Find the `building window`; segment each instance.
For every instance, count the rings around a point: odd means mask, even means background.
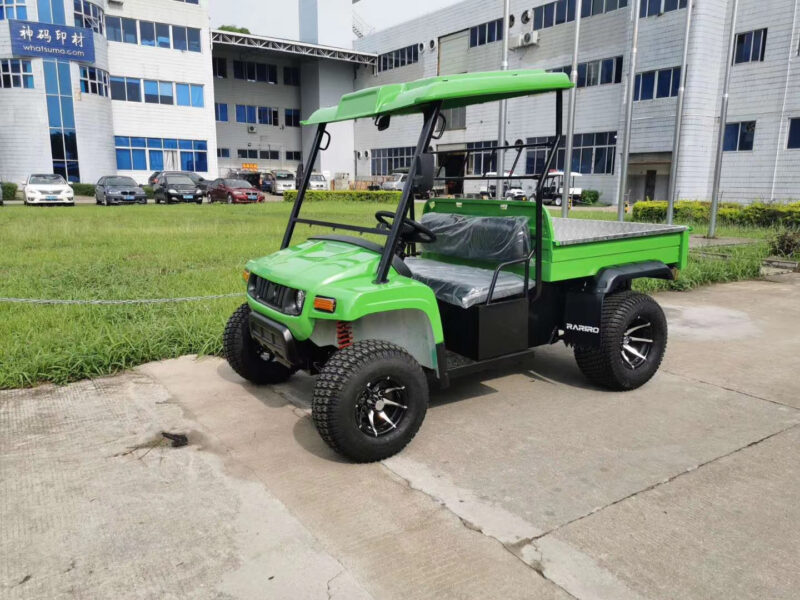
[[[790,120],[788,144],[788,149],[800,149],[800,118],[794,118]]]
[[[526,174],[540,174],[544,171],[549,147],[542,146],[540,147],[526,149]],[[533,144],[553,144],[554,137],[536,137],[534,138],[528,138],[526,143],[530,145]],[[562,144],[560,154],[562,162],[561,167],[559,167],[555,163],[554,167],[563,168],[563,159],[564,151]]]
[[[590,87],[599,85],[614,84],[618,84],[622,82],[623,68],[623,56],[614,57],[579,63],[578,65],[577,88]],[[571,65],[550,70],[553,72],[562,72],[571,76]]]
[[[263,82],[273,84],[277,84],[277,68],[275,65],[245,61],[241,61],[233,60],[233,66],[234,78],[237,79],[258,82]]]
[[[502,41],[504,33],[503,28],[503,19],[497,19],[470,28],[470,47],[475,47],[498,41]]]
[[[257,111],[258,123],[261,124],[279,126],[279,112],[277,108],[265,107],[258,107]]]
[[[681,67],[670,68],[636,74],[635,80],[634,97],[634,101],[638,101],[651,100],[655,98],[659,98],[674,97],[678,95],[681,78]]]
[[[617,132],[602,132],[601,133],[579,134],[574,136],[573,143],[572,171],[584,174],[614,174]]]
[[[148,80],[144,80],[144,89],[145,95],[144,99],[146,103],[173,105],[174,103],[173,83],[171,82]]]
[[[141,91],[141,80],[137,78],[131,78],[112,76],[110,78],[111,99],[134,102],[142,102]]]
[[[0,87],[5,88],[19,88],[34,89],[34,82],[31,61],[18,59],[2,59],[0,62]]]
[[[140,21],[137,25],[137,20],[112,16],[105,16],[106,35],[108,40],[154,47],[167,48],[195,52],[201,52],[201,44],[200,29],[147,21]]]
[[[227,59],[223,57],[214,57],[212,62],[213,66],[213,76],[220,78],[227,78]]]
[[[290,127],[300,127],[300,109],[285,109],[285,126]]]
[[[50,137],[51,154],[53,161],[53,172],[63,176],[67,181],[76,182],[80,181],[80,176],[71,79],[71,64],[65,61],[44,60],[43,65],[46,99]]]
[[[274,160],[276,161],[280,159],[280,154],[278,150],[259,150],[259,158],[262,160]]]
[[[240,123],[245,123],[256,124],[256,114],[257,114],[255,106],[241,105],[236,104],[236,121]]]
[[[218,147],[217,150],[217,157],[220,158],[230,158],[230,149],[228,148],[224,148]]]
[[[642,18],[654,16],[657,16],[664,13],[676,10],[686,8],[687,4],[687,0],[640,0],[640,17]]]
[[[227,103],[215,103],[215,117],[216,121],[221,122],[228,122],[228,107]]]
[[[458,107],[460,108],[446,109],[442,110],[442,114],[446,120],[446,129],[449,131],[453,130],[466,129],[466,107]]]
[[[730,123],[726,125],[725,130],[723,146],[723,150],[728,152],[743,151],[753,151],[754,139],[756,127],[756,121],[747,121],[749,122]]]
[[[415,44],[409,46],[379,55],[378,60],[378,68],[379,72],[385,71],[417,63],[419,60],[419,47]]]
[[[165,163],[164,156],[168,153],[173,156],[173,163],[179,159],[181,169],[202,172],[208,172],[207,149],[207,142],[203,140],[185,140],[115,136],[115,147],[118,170],[156,171],[164,169]]]
[[[121,42],[134,44],[138,44],[137,22],[133,19],[109,16],[106,16],[106,34],[109,41]]]
[[[6,0],[0,4],[0,20],[10,19],[27,20],[27,10],[25,0]]]
[[[99,34],[103,34],[104,12],[100,7],[86,0],[74,0],[74,14],[75,26],[90,29]]]
[[[199,4],[199,0],[176,0],[178,1],[190,4],[198,5]]]
[[[289,161],[299,162],[302,161],[302,155],[301,151],[286,151],[286,160]]]
[[[175,92],[176,104],[180,106],[204,107],[204,103],[203,86],[183,83],[175,83]]]
[[[767,29],[760,29],[758,30],[737,34],[734,58],[734,64],[738,64],[750,62],[763,62],[765,57],[765,53],[767,38]]]
[[[80,66],[80,78],[81,92],[99,95],[104,97],[108,97],[109,75],[105,71],[92,67]]]
[[[373,176],[386,176],[398,170],[409,168],[413,159],[415,148],[413,147],[402,147],[375,149],[371,150],[371,167]]]
[[[284,84],[292,86],[300,86],[300,69],[297,67],[284,67],[283,73],[284,79]]]
[[[237,154],[238,158],[243,159],[258,159],[259,155],[258,150],[254,149],[238,149]]]
[[[145,21],[140,21],[139,25],[141,45],[165,48],[171,48],[170,26],[168,24]]]
[[[492,172],[496,170],[497,160],[497,150],[480,150],[486,148],[492,148],[498,145],[496,141],[484,141],[480,142],[471,142],[467,143],[467,150],[478,150],[480,151],[469,153],[466,171],[468,175],[482,175],[488,172]]]
[[[575,20],[577,0],[558,0],[533,9],[532,21],[534,30],[544,29]],[[628,0],[582,0],[581,13],[582,18],[613,11],[628,6]]]

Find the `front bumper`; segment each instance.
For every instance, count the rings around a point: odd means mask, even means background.
[[[59,196],[55,198],[49,198],[46,196],[26,196],[26,203],[33,205],[74,205],[74,196],[67,197],[63,196]]]
[[[117,205],[138,204],[146,204],[147,200],[146,196],[137,196],[132,199],[127,199],[121,196],[108,196],[107,200],[109,204]]]
[[[203,194],[172,194],[166,193],[166,201],[169,203],[181,203],[202,202],[203,198]]]
[[[302,343],[297,342],[288,327],[251,310],[250,321],[250,329],[251,337],[267,350],[274,355],[276,360],[290,367],[299,368],[305,363]]]

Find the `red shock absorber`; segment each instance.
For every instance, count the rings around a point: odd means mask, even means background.
[[[337,321],[337,341],[339,349],[343,349],[353,344],[353,338],[352,327],[350,323],[351,322]]]

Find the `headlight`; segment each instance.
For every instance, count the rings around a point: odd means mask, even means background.
[[[167,189],[168,193],[172,194],[176,194],[178,193],[177,190],[173,189]]]
[[[295,295],[295,302],[294,300],[295,310],[297,315],[301,314],[303,309],[305,298],[305,292],[301,290],[298,290]]]
[[[195,193],[198,194],[202,194],[203,192],[202,190],[198,188]]]

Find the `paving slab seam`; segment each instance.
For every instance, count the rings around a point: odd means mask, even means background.
[[[688,381],[716,387],[723,390],[742,395],[746,397],[766,402],[796,411],[800,411],[797,407],[764,397],[758,396],[754,394],[701,379],[690,377],[681,373],[670,371],[662,367],[661,372],[678,377]]]
[[[758,445],[773,438],[790,431],[795,428],[800,427],[800,423],[796,423],[778,431],[765,436],[736,449],[689,468],[665,479],[616,500],[603,506],[596,508],[589,512],[555,527],[539,535],[533,536],[529,541],[534,542],[593,515],[627,500],[638,496],[670,483],[683,476],[692,473],[721,460],[737,454],[742,451]]]
[[[525,538],[514,544],[508,544],[495,536],[486,532],[483,528],[467,519],[451,509],[445,501],[424,489],[416,485],[410,480],[390,467],[385,461],[381,461],[381,466],[387,470],[393,479],[397,480],[410,489],[421,493],[426,496],[456,517],[465,529],[478,533],[498,543],[502,548],[516,559],[535,572],[545,580],[557,587],[572,599],[582,600],[560,584],[546,575],[542,566],[534,562],[529,562],[521,555],[520,550],[535,538]]]

